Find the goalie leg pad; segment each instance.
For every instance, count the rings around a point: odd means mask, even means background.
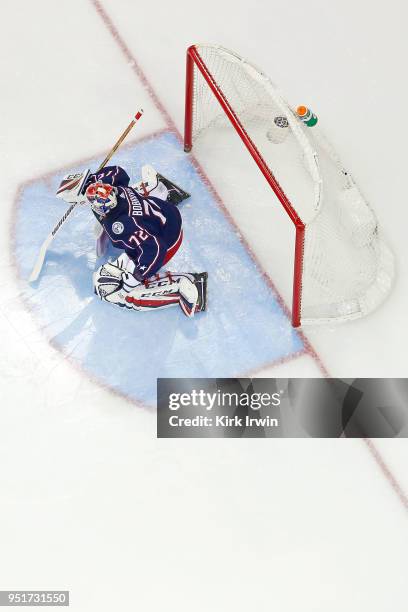
[[[158,275],[146,283],[142,283],[130,292],[126,298],[127,303],[137,310],[153,309],[179,305],[186,316],[193,317],[195,313],[198,304],[199,294],[195,282],[194,274],[172,274],[168,273],[164,275]]]
[[[179,306],[187,317],[193,317],[195,313],[205,310],[206,302],[206,293],[207,273],[195,274],[191,273],[175,274],[169,273],[157,275],[148,281],[130,287],[128,281],[129,274],[117,265],[117,261],[112,263],[108,262],[101,266],[94,275],[94,282],[95,292],[100,299],[124,308],[135,310],[152,310],[174,306]]]

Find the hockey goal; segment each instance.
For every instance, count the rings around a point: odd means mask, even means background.
[[[220,46],[208,45],[194,45],[187,50],[185,126],[185,151],[190,151],[194,143],[206,132],[215,143],[218,133],[235,130],[272,190],[270,207],[280,205],[295,229],[291,244],[287,244],[281,261],[288,260],[287,254],[292,252],[293,269],[287,270],[287,275],[293,275],[292,292],[292,323],[295,327],[309,323],[349,320],[368,314],[382,302],[391,288],[394,271],[393,256],[381,237],[375,215],[354,181],[344,168],[335,152],[320,130],[320,126],[307,127],[264,73],[236,54]],[[274,241],[274,226],[267,229]]]

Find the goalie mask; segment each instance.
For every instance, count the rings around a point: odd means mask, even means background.
[[[105,183],[97,182],[98,183],[93,183],[88,186],[85,194],[88,201],[90,202],[92,210],[99,215],[105,215],[117,205],[116,190],[113,186]]]

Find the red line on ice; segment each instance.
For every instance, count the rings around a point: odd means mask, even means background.
[[[183,139],[173,120],[164,106],[144,72],[138,63],[116,27],[99,0],[90,0],[106,27],[121,50],[127,60],[129,65],[143,85],[157,108],[161,113],[167,124],[170,131],[174,133],[180,142],[183,143]],[[266,283],[272,290],[276,297],[279,304],[289,319],[291,318],[289,309],[281,295],[270,277],[266,272],[252,248],[248,242],[242,235],[239,228],[213,185],[196,158],[190,154],[190,158],[196,170],[232,226],[239,236],[242,243],[247,250]],[[308,339],[303,332],[298,330],[297,332],[301,338],[305,347],[306,352],[313,358],[324,376],[328,377],[329,374],[322,360],[313,347]]]
[[[130,66],[147,91],[153,102],[164,118],[169,128],[177,137],[182,144],[183,139],[173,120],[158,96],[153,87],[118,31],[116,27],[99,0],[90,0],[108,30],[126,58]],[[275,294],[279,303],[290,320],[290,312],[285,302],[270,277],[263,268],[259,260],[246,240],[241,234],[239,229],[210,180],[195,157],[191,156],[194,166],[227,218],[238,234],[242,243],[246,248],[265,281]],[[372,440],[364,439],[366,444],[372,456],[391,486],[398,495],[406,510],[408,510],[408,504],[406,495],[378,450]],[[302,331],[297,331],[305,345],[305,352],[311,356],[316,362],[324,376],[329,377],[330,375],[322,360]],[[299,352],[292,356],[296,359],[303,352]],[[265,368],[274,364],[265,364]],[[278,363],[283,361],[278,359]]]

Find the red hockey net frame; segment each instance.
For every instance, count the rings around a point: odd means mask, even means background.
[[[302,284],[305,236],[305,225],[297,213],[253,141],[248,134],[224,94],[220,86],[216,81],[200,55],[194,44],[187,49],[186,72],[185,117],[184,150],[190,152],[193,145],[193,116],[194,94],[194,65],[199,70],[233,126],[286,212],[295,227],[295,243],[292,302],[292,325],[297,328],[301,323]]]

